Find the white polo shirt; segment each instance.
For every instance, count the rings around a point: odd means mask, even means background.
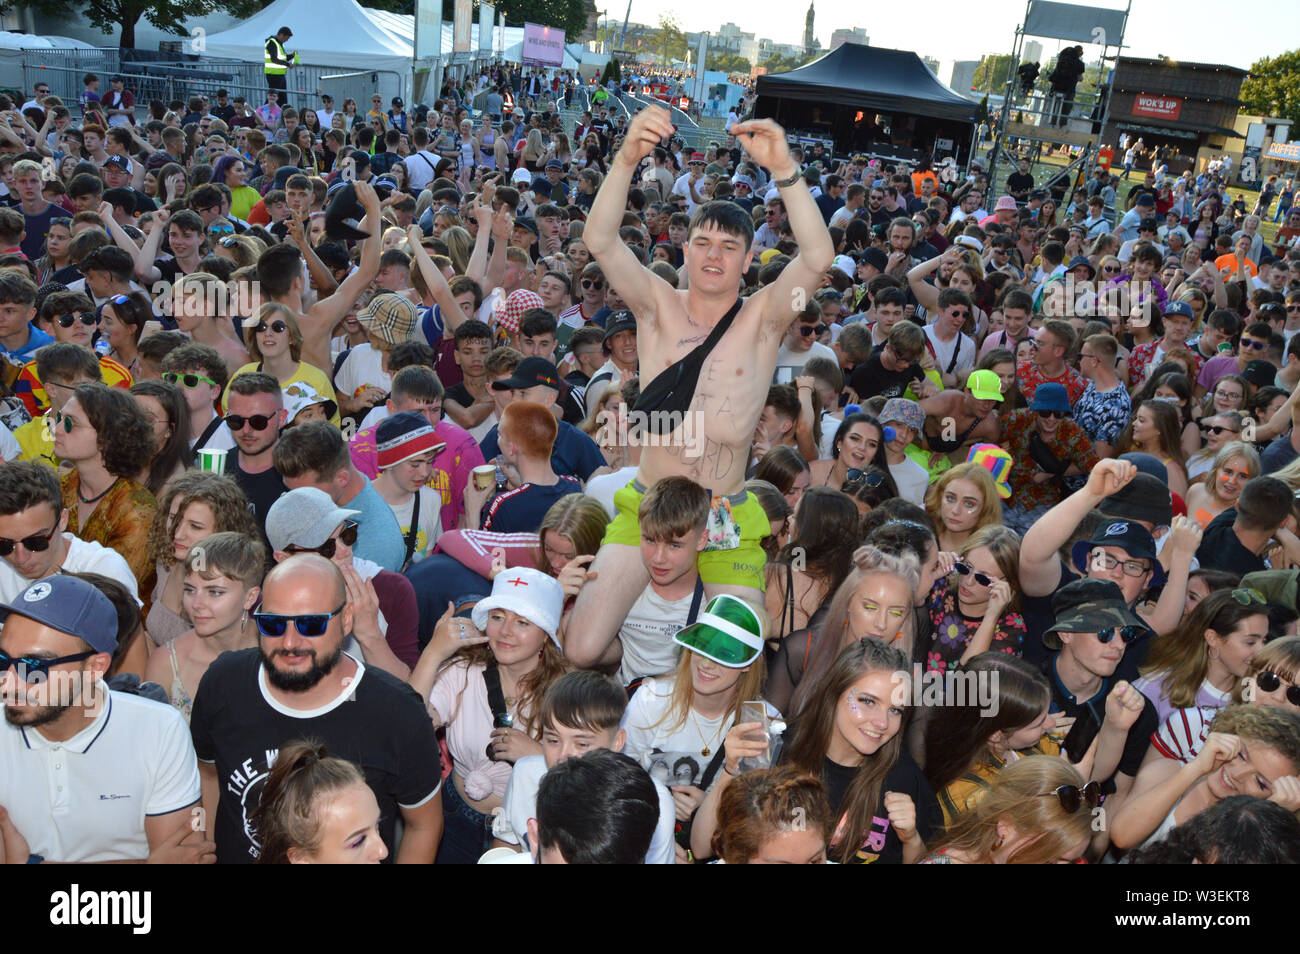
[[[85,863],[146,859],[150,851],[144,827],[146,817],[172,813],[198,803],[202,789],[190,733],[180,713],[171,706],[112,690],[96,719],[72,739],[52,743],[37,729],[0,725],[0,799],[33,852],[52,862]]]
[[[63,563],[57,572],[71,573],[90,572],[106,576],[122,584],[136,598],[137,604],[142,605],[138,593],[138,585],[134,574],[125,560],[117,551],[95,542],[83,540],[66,531],[63,535],[68,544],[68,551]],[[33,581],[19,575],[6,560],[0,559],[0,602],[10,603]]]

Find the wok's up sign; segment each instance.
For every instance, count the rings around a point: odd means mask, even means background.
[[[1132,112],[1135,115],[1173,120],[1178,119],[1183,102],[1181,98],[1144,94],[1139,94],[1135,96]]]

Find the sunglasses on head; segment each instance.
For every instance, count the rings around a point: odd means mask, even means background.
[[[13,666],[19,678],[29,684],[45,681],[48,677],[49,669],[58,664],[80,661],[97,654],[94,650],[50,659],[30,657],[12,657],[0,651],[0,673],[6,672]]]
[[[265,321],[259,322],[255,327],[255,333],[260,334],[265,333],[268,329],[273,332],[279,334],[287,331],[287,325],[285,321],[281,320],[275,320],[268,326]]]
[[[242,430],[247,425],[251,426],[253,430],[258,431],[265,430],[274,416],[269,415],[257,415],[245,416],[234,414],[227,414],[224,419],[232,431]]]
[[[353,521],[345,521],[342,530],[335,536],[330,537],[320,547],[302,547],[291,545],[285,547],[285,552],[292,554],[306,552],[316,553],[327,559],[332,559],[336,552],[338,541],[349,547],[355,546],[358,536],[358,524]]]
[[[1095,634],[1098,641],[1104,644],[1108,643],[1118,634],[1125,645],[1130,644],[1138,639],[1143,631],[1141,627],[1130,625],[1119,627],[1110,626],[1099,629]]]
[[[1257,605],[1267,605],[1267,601],[1263,595],[1258,591],[1252,588],[1239,588],[1233,590],[1231,593],[1232,598],[1240,605],[1244,606]]]
[[[1055,418],[1063,420],[1071,417],[1072,413],[1067,411],[1047,410],[1040,409],[1035,413],[1042,419],[1046,420],[1051,418]]]
[[[1255,683],[1262,691],[1271,693],[1277,690],[1281,685],[1282,679],[1278,674],[1268,670],[1262,670],[1255,677]],[[1285,697],[1293,705],[1300,707],[1300,685],[1293,685],[1286,687]]]
[[[86,313],[80,315],[66,314],[58,316],[57,321],[60,327],[65,328],[70,328],[78,321],[87,326],[95,326],[98,322],[97,317],[92,314]]]
[[[191,373],[164,372],[162,377],[165,382],[175,385],[182,385],[188,389],[193,389],[201,383],[216,387],[217,383],[212,379],[202,375]]]
[[[119,305],[124,304],[130,301],[130,297],[124,294],[120,294],[111,298],[110,298],[108,303],[114,305]]]
[[[269,638],[280,638],[285,635],[291,622],[300,635],[307,638],[316,638],[322,636],[328,628],[330,620],[342,612],[347,604],[343,604],[331,613],[286,615],[256,612],[252,615],[259,632],[263,636]]]
[[[969,565],[959,561],[954,564],[954,570],[959,574],[964,576],[968,575],[972,576],[975,582],[980,585],[987,587],[992,585],[996,580],[986,574],[975,570]]]
[[[51,530],[44,534],[36,534],[17,540],[0,538],[0,557],[9,557],[14,551],[16,546],[20,545],[26,550],[31,553],[45,552],[50,546],[52,538],[58,527],[58,519]]]
[[[1038,797],[1057,797],[1063,810],[1068,814],[1075,814],[1082,805],[1086,804],[1089,809],[1096,809],[1101,803],[1103,799],[1100,782],[1090,781],[1081,788],[1074,785],[1066,785],[1059,787],[1051,792],[1043,793]]]

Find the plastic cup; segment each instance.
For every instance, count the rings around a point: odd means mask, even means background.
[[[206,448],[198,451],[198,470],[219,474],[224,474],[228,451],[224,449]]]
[[[496,484],[496,469],[495,465],[488,464],[475,467],[472,472],[474,484],[477,489],[481,491],[490,489]]]

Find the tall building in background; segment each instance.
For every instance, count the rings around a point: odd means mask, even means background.
[[[1042,56],[1043,48],[1040,42],[1033,40],[1027,40],[1023,43],[1021,62],[1038,62],[1042,66]]]
[[[810,0],[810,5],[807,12],[803,43],[805,52],[811,51],[815,48],[814,27],[814,6],[812,0]]]
[[[851,29],[841,28],[836,30],[831,34],[830,49],[833,51],[845,43],[853,43],[863,45],[869,45],[869,38],[865,28],[855,27]]]

